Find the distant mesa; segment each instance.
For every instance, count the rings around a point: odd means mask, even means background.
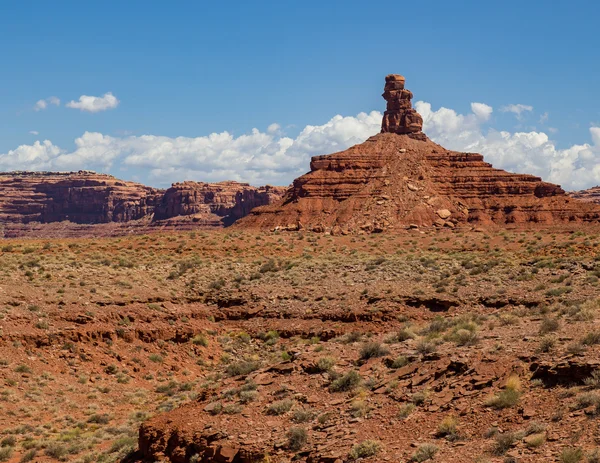
[[[584,190],[569,192],[569,196],[575,199],[596,204],[600,204],[600,186],[595,186],[588,189]]]
[[[423,119],[412,106],[412,93],[405,88],[405,77],[395,74],[386,76],[383,97],[388,104],[383,117],[381,133],[370,138],[366,142],[337,153],[313,157],[310,164],[310,172],[296,179],[280,201],[253,210],[235,226],[276,230],[306,230],[336,233],[376,232],[407,227],[454,227],[466,224],[511,225],[528,225],[597,222],[600,217],[600,207],[569,198],[560,186],[545,182],[533,175],[511,173],[491,167],[480,154],[451,151],[429,140],[422,130]]]
[[[11,237],[28,235],[39,236],[55,236],[108,235],[164,229],[183,230],[201,227],[220,227],[230,225],[257,206],[267,205],[279,199],[286,190],[282,187],[254,187],[249,184],[229,181],[216,183],[190,182],[177,183],[167,190],[156,189],[137,183],[120,180],[110,175],[100,174],[90,171],[66,172],[18,172],[0,173],[0,236]]]

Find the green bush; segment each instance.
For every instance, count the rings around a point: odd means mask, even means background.
[[[342,392],[349,391],[357,387],[361,383],[361,378],[358,372],[354,370],[351,370],[344,375],[340,377],[335,380],[330,384],[329,388],[331,392]]]
[[[353,446],[349,454],[349,458],[352,460],[357,460],[363,458],[367,458],[376,455],[379,451],[381,447],[380,443],[376,441],[370,440],[366,440],[362,442]]]

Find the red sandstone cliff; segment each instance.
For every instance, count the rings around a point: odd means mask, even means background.
[[[103,235],[119,233],[125,231],[147,231],[153,228],[188,228],[200,226],[227,226],[249,213],[252,208],[268,204],[281,198],[286,189],[279,187],[253,187],[247,184],[234,182],[209,183],[187,182],[175,184],[166,191],[148,187],[138,183],[119,180],[112,176],[88,171],[73,172],[14,172],[0,173],[0,222],[7,237],[23,236],[32,233],[36,236],[74,236],[94,234],[94,230]]]
[[[191,182],[190,181],[175,184],[165,192],[156,208],[154,218],[156,220],[163,220],[179,216],[194,216],[200,220],[216,220],[227,226],[248,214],[254,207],[267,205],[281,198],[286,191],[285,187],[274,187],[269,185],[262,187],[253,187],[246,183],[230,181],[215,183]]]
[[[25,223],[34,222],[47,223],[68,221],[79,224],[91,224],[115,222],[125,222],[140,219],[153,213],[155,205],[162,195],[162,191],[132,182],[121,181],[111,176],[87,171],[61,173],[57,172],[16,172],[0,173],[0,223]]]
[[[600,186],[596,186],[585,190],[575,191],[569,192],[568,195],[573,198],[579,200],[596,204],[600,204]]]
[[[388,107],[384,114],[381,133],[347,150],[329,155],[313,157],[310,165],[311,171],[295,180],[283,199],[278,203],[255,209],[235,226],[275,229],[304,229],[335,232],[378,231],[411,225],[452,227],[460,223],[497,224],[555,223],[599,221],[600,207],[571,199],[559,186],[544,182],[538,177],[525,174],[515,174],[494,168],[478,154],[449,151],[428,139],[422,131],[422,118],[411,106],[412,93],[404,88],[404,77],[397,75],[386,76],[384,96]]]

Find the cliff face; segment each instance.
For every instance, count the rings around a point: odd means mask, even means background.
[[[573,191],[568,193],[569,196],[575,199],[596,204],[600,204],[600,186],[596,186],[585,190]]]
[[[154,220],[164,220],[179,216],[194,216],[199,220],[208,221],[215,220],[227,226],[248,214],[254,207],[267,205],[281,198],[286,188],[269,186],[259,187],[253,187],[248,184],[230,181],[216,183],[188,182],[190,181],[175,184],[165,192],[155,210]]]
[[[37,172],[12,172],[0,174],[0,221],[11,223],[28,223],[33,222],[48,223],[66,221],[78,224],[92,224],[116,222],[126,222],[140,219],[153,213],[155,205],[162,195],[162,191],[132,182],[121,181],[111,176],[87,171],[70,173]]]
[[[493,167],[479,154],[450,151],[428,139],[421,130],[422,118],[411,106],[412,93],[404,88],[404,77],[396,75],[386,76],[384,96],[388,107],[384,114],[381,133],[345,151],[311,158],[310,172],[296,179],[281,202],[255,209],[245,218],[239,222],[239,226],[338,232],[377,231],[412,225],[453,227],[460,223],[491,224],[549,224],[596,221],[600,219],[600,207],[571,199],[559,186],[544,182],[537,176],[510,173]]]
[[[119,180],[111,176],[87,171],[61,173],[53,172],[16,172],[0,173],[0,223],[5,227],[5,236],[21,236],[34,229],[36,235],[43,235],[45,227],[52,236],[75,236],[90,232],[88,225],[112,224],[106,233],[119,232],[115,224],[126,224],[136,230],[147,230],[153,227],[190,228],[196,226],[228,226],[257,206],[267,205],[281,197],[286,189],[279,187],[257,187],[235,182],[224,182],[215,184],[191,182],[177,183],[166,191],[145,186],[138,183]],[[66,222],[59,227],[48,225]]]

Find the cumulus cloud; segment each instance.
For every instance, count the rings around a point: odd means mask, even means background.
[[[116,108],[120,102],[111,92],[107,92],[101,97],[84,95],[80,96],[78,101],[71,101],[66,104],[67,107],[93,113]]]
[[[307,126],[294,138],[285,136],[278,125],[272,124],[265,133],[253,128],[251,132],[237,137],[226,131],[198,137],[169,137],[153,135],[115,137],[95,132],[86,132],[75,140],[75,149],[70,151],[60,148],[48,140],[30,145],[23,145],[0,156],[0,170],[68,170],[89,169],[107,172],[114,168],[131,169],[145,181],[162,186],[184,179],[214,181],[229,179],[249,182],[256,185],[267,183],[285,185],[308,170],[311,156],[339,151],[362,141],[380,130],[381,114],[375,111],[370,113],[361,113],[354,117],[335,116],[323,125]]]
[[[505,169],[513,172],[526,173],[537,175],[548,181],[560,184],[567,189],[581,189],[600,184],[600,127],[590,127],[591,143],[577,144],[561,150],[546,133],[534,131],[526,132],[509,132],[483,128],[481,119],[475,115],[462,115],[443,107],[433,111],[431,104],[420,101],[414,105],[424,118],[424,131],[435,141],[448,148],[460,151],[477,152],[485,156],[486,161],[491,162],[495,167]]]
[[[489,120],[491,115],[493,111],[492,107],[486,104],[482,103],[473,102],[471,105],[472,112],[480,119],[484,121]]]
[[[47,109],[49,105],[53,105],[58,106],[60,105],[60,99],[54,96],[52,96],[45,99],[38,100],[34,106],[34,111],[39,111]]]
[[[515,114],[518,119],[521,119],[524,112],[531,112],[533,111],[533,107],[529,105],[519,104],[508,104],[510,105],[503,106],[499,109],[503,112],[510,112]]]
[[[255,185],[270,184],[287,185],[296,177],[308,171],[311,156],[336,152],[361,142],[380,131],[382,113],[375,111],[347,117],[338,115],[321,125],[308,125],[295,137],[287,136],[279,124],[272,124],[264,132],[257,129],[238,136],[225,132],[196,137],[170,137],[155,135],[131,136],[113,136],[95,132],[86,132],[75,140],[74,149],[68,150],[58,147],[48,140],[38,141],[31,145],[23,145],[0,156],[0,170],[69,170],[88,169],[113,173],[118,176],[132,172],[140,181],[159,186],[166,186],[172,182],[186,180],[220,181],[228,179],[248,182]],[[430,103],[419,101],[414,105],[424,118],[424,130],[431,139],[450,149],[480,153],[496,167],[515,172],[530,173],[559,184],[568,189],[580,189],[600,184],[600,127],[590,127],[590,142],[575,145],[562,149],[544,132],[510,132],[489,128],[489,121],[494,108],[483,103],[473,103],[469,114],[461,114],[452,109],[442,108],[434,109]]]

